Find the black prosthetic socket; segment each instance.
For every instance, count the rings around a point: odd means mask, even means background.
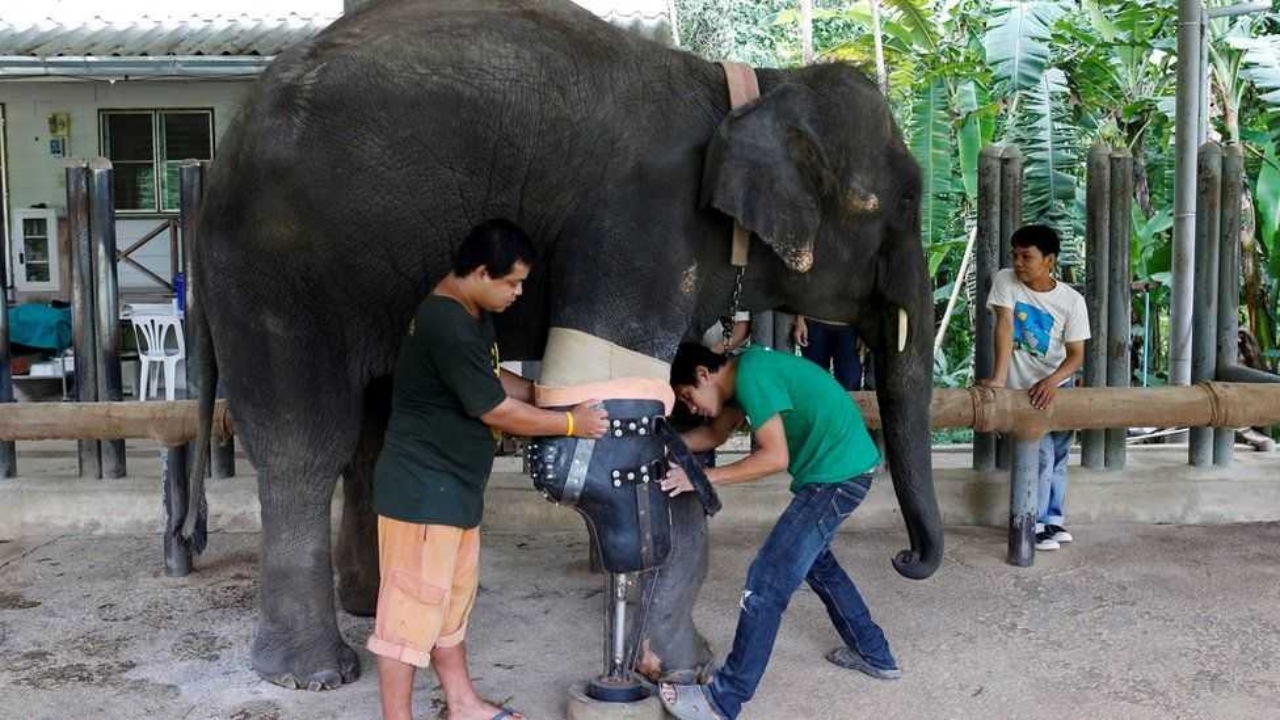
[[[662,402],[642,400],[606,400],[603,405],[610,418],[608,434],[598,440],[568,437],[540,438],[530,442],[526,451],[533,484],[551,501],[571,507],[585,518],[605,569],[611,573],[627,573],[655,568],[665,562],[670,550],[670,522],[665,493],[660,489],[667,467],[663,442],[654,428],[664,415]]]
[[[598,545],[599,556],[607,573],[631,573],[663,565],[671,549],[671,526],[667,499],[660,486],[669,466],[667,452],[690,475],[709,514],[720,508],[717,497],[677,434],[666,425],[661,401],[621,399],[603,401],[609,417],[609,432],[598,440],[568,437],[540,438],[530,442],[526,451],[530,473],[535,485],[550,501],[571,507],[583,517]]]

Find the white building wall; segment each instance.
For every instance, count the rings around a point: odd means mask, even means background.
[[[130,81],[56,82],[13,81],[0,83],[0,101],[6,108],[10,211],[42,203],[66,211],[65,164],[68,158],[91,158],[102,154],[99,138],[99,110],[117,109],[212,108],[215,145],[233,117],[241,97],[253,84],[249,81]],[[118,215],[117,244],[122,251],[171,214]],[[170,278],[169,240],[166,232],[131,256],[161,277]],[[59,112],[71,116],[67,159],[50,155],[48,117]],[[123,292],[163,290],[142,274],[122,263],[119,268],[119,283]],[[69,297],[70,288],[64,287],[61,294]]]

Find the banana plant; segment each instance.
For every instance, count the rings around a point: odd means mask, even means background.
[[[994,82],[993,94],[1003,102],[1005,109],[1002,139],[1020,148],[1024,156],[1023,217],[1028,220],[1055,226],[1067,241],[1068,248],[1062,258],[1064,266],[1077,262],[1077,226],[1081,224],[1074,216],[1079,170],[1079,139],[1070,128],[1067,101],[1069,94],[1065,72],[1053,65],[1053,27],[1070,9],[1061,2],[1005,2],[992,6],[984,41],[987,62],[991,65]]]

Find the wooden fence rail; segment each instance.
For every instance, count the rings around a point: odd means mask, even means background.
[[[1050,408],[1041,412],[1030,405],[1025,391],[979,388],[934,390],[932,404],[932,425],[935,429],[971,427],[980,432],[996,432],[1032,440],[1051,430],[1145,426],[1220,427],[1280,424],[1280,385],[1208,382],[1192,386],[1151,388],[1075,388],[1062,390]],[[7,404],[0,408],[0,440],[94,439],[149,438],[171,447],[194,439],[196,432],[196,401],[187,400],[171,402],[126,402]],[[881,426],[878,406],[873,392],[851,393],[872,429]],[[222,439],[233,435],[232,418],[224,400],[216,402],[213,435]]]

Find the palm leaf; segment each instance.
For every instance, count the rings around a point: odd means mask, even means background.
[[[1274,146],[1269,146],[1260,167],[1254,187],[1258,214],[1257,234],[1267,252],[1269,270],[1273,277],[1280,277],[1280,160]]]
[[[882,15],[882,25],[893,24],[908,28],[917,45],[936,52],[939,41],[937,30],[938,24],[935,20],[925,0],[882,0],[882,5],[891,11]]]
[[[961,120],[957,134],[959,150],[959,159],[961,179],[965,194],[971,206],[976,207],[977,197],[977,168],[981,146],[989,139],[983,136],[983,117],[985,113],[978,98],[979,86],[972,80],[963,80],[957,85],[956,105]]]
[[[1049,224],[1058,229],[1067,245],[1061,259],[1064,265],[1074,264],[1076,257],[1074,210],[1077,181],[1071,171],[1079,165],[1074,150],[1076,144],[1072,135],[1057,119],[1067,117],[1065,103],[1068,91],[1065,75],[1057,68],[1049,68],[1042,76],[1039,84],[1023,92],[1023,101],[1011,123],[1011,138],[1024,154],[1023,215],[1027,220]]]
[[[1055,20],[1063,14],[1063,9],[1056,2],[1014,2],[1004,0],[994,6],[983,42],[988,63],[992,66],[994,77],[1007,94],[1013,94],[1034,88],[1039,84],[1050,60],[1050,28]]]
[[[949,99],[945,81],[936,78],[928,84],[925,89],[916,96],[909,121],[910,148],[922,171],[922,203],[921,207],[922,235],[928,245],[947,240],[947,229],[953,213],[950,200],[954,152],[951,141]]]
[[[1273,111],[1280,111],[1280,34],[1257,37],[1230,37],[1227,43],[1241,51],[1243,64],[1242,75],[1256,86],[1262,100],[1270,106]]]

